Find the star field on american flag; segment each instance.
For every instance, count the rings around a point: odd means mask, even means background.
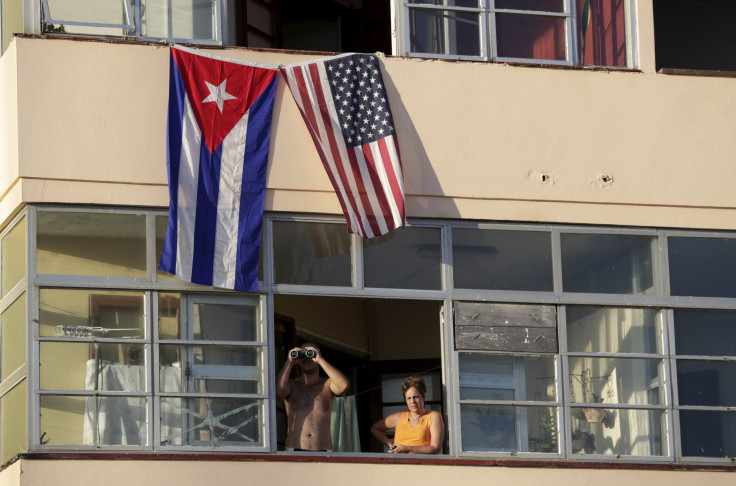
[[[383,85],[377,57],[357,54],[325,62],[326,71],[335,102],[339,123],[348,147],[353,147],[378,140],[394,134],[395,130],[385,89]]]

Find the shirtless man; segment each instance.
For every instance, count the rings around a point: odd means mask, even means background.
[[[332,408],[335,396],[343,394],[350,385],[346,376],[325,360],[317,346],[312,343],[304,343],[301,348],[293,348],[287,356],[287,360],[276,378],[276,396],[284,400],[288,419],[288,429],[286,443],[287,450],[332,451],[332,443],[330,429]],[[291,358],[291,351],[309,350],[315,350],[314,358]],[[301,367],[302,375],[296,379],[290,379],[289,376],[294,363]],[[319,373],[320,367],[324,370],[328,378],[321,377]]]

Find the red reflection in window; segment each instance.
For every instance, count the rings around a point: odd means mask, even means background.
[[[576,29],[579,46],[579,55],[583,65],[626,67],[626,42],[624,4],[624,0],[579,0],[577,4],[578,22]],[[589,15],[583,15],[587,3],[589,10]]]
[[[558,17],[550,17],[526,15],[496,14],[498,57],[548,60],[566,60],[565,37],[565,19]]]

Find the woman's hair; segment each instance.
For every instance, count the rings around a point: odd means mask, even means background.
[[[402,394],[405,395],[408,390],[413,387],[417,389],[424,398],[425,398],[427,389],[424,379],[421,377],[408,377],[403,381],[402,386]]]

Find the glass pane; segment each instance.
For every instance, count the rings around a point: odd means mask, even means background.
[[[734,384],[736,380],[736,362],[683,360],[677,360],[678,397],[680,405],[721,406],[736,406],[736,388]]]
[[[276,283],[311,285],[351,286],[351,239],[345,224],[305,223],[299,222],[273,221],[274,277]]]
[[[479,7],[480,0],[407,0],[409,1],[406,3],[415,4],[432,5],[436,6],[455,7],[475,8]]]
[[[144,301],[142,292],[132,292],[96,290],[40,289],[40,335],[62,337],[99,337],[123,339],[128,338],[144,338]]]
[[[196,445],[219,446],[263,446],[263,401],[258,400],[234,398],[230,399],[218,398],[161,398],[161,445]]]
[[[127,17],[126,0],[76,0],[72,2],[68,0],[45,0],[48,4],[50,20],[106,24],[129,24],[133,21]]]
[[[571,402],[630,404],[665,404],[664,375],[664,368],[662,360],[654,359],[576,357],[569,357],[569,374]]]
[[[674,309],[675,342],[676,354],[683,355],[730,356],[736,356],[736,311],[711,311]]]
[[[551,246],[551,236],[549,232],[464,229],[453,229],[453,262],[454,284],[456,288],[475,289],[549,291],[553,290]]]
[[[590,2],[591,7],[589,16],[583,16],[584,1],[577,1],[578,22],[576,26],[576,33],[579,40],[580,58],[585,65],[623,67],[627,66],[625,10],[624,2]]]
[[[679,412],[680,420],[681,447],[683,456],[712,457],[736,457],[736,434],[732,433],[736,430],[736,413],[723,411],[687,411],[683,410]]]
[[[144,344],[83,343],[40,342],[40,388],[48,390],[89,390],[142,392],[146,390],[145,354],[146,350]]]
[[[666,431],[666,415],[662,410],[582,408],[571,408],[572,427],[571,440],[573,454],[599,454],[629,456],[655,456],[668,455]]]
[[[670,286],[672,295],[712,297],[736,297],[736,280],[734,276],[736,272],[736,239],[719,238],[669,237],[668,242],[669,256]]]
[[[181,307],[181,295],[177,293],[168,294],[160,293],[158,299],[158,324],[159,328],[158,330],[160,339],[181,339],[181,319],[183,310]]]
[[[27,348],[26,337],[28,332],[26,314],[26,295],[24,292],[20,297],[13,302],[0,316],[0,320],[2,345],[0,353],[0,367],[1,373],[0,380],[3,380],[23,365],[26,361],[26,352]]]
[[[215,21],[217,17],[216,10],[217,0],[141,0],[142,11],[141,16],[141,27],[142,35],[148,37],[199,40],[217,40],[216,34]]]
[[[565,11],[564,0],[495,0],[495,7],[499,9],[506,9],[525,10],[547,12],[556,12],[561,13]]]
[[[655,294],[656,271],[653,254],[656,247],[656,238],[651,236],[600,234],[582,234],[562,233],[561,239],[563,290],[567,292],[637,294]]]
[[[565,18],[527,15],[501,14],[496,15],[496,31],[497,57],[545,60],[566,60],[566,47]]]
[[[192,339],[198,340],[223,341],[260,341],[260,328],[256,313],[257,307],[252,305],[241,305],[214,303],[195,303],[193,306]]]
[[[460,387],[460,399],[501,400],[556,401],[556,381],[555,358],[551,356],[528,356],[490,355],[478,353],[459,353]]]
[[[57,274],[111,276],[146,277],[146,227],[145,216],[126,214],[38,211],[37,265],[39,274]]]
[[[156,265],[157,267],[164,247],[165,239],[168,221],[168,216],[155,216],[156,236]],[[157,279],[166,278],[173,278],[173,276],[167,272],[157,268],[156,271]]]
[[[583,306],[568,306],[566,309],[568,350],[572,352],[646,353],[662,354],[662,330],[659,310],[646,308],[606,308]]]
[[[148,445],[147,434],[148,429],[146,421],[147,399],[143,397],[96,397],[70,396],[41,396],[41,430],[43,438],[50,444],[131,445]]]
[[[162,392],[176,392],[189,391],[194,392],[258,394],[263,392],[262,385],[261,350],[257,348],[222,346],[198,346],[184,347],[173,345],[162,345],[159,352],[160,366],[160,388]],[[182,357],[186,360],[186,378],[188,385],[182,383]]]
[[[383,236],[364,240],[364,261],[365,287],[396,288],[436,290],[442,289],[441,274],[441,234],[439,228],[407,228],[395,230]]]
[[[0,430],[3,432],[0,435],[0,463],[5,464],[14,456],[19,453],[28,451],[27,435],[28,425],[27,380],[24,380],[7,392],[0,400]]]
[[[2,296],[4,297],[26,274],[26,242],[25,219],[23,218],[3,237],[0,246],[1,250],[0,263]]]
[[[476,13],[471,13],[437,10],[409,9],[410,36],[409,43],[409,51],[415,53],[421,53],[466,56],[477,56],[481,55],[480,42],[480,15]]]
[[[0,11],[0,57],[8,47],[14,33],[24,32],[23,17],[23,0],[4,0],[2,3],[4,10]]]
[[[558,441],[557,408],[552,407],[502,406],[496,406],[470,404],[461,406],[462,440],[462,451],[509,452],[539,452],[558,453]]]

